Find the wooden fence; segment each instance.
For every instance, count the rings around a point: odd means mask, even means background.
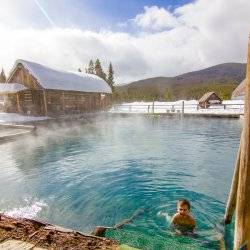
[[[207,108],[202,108],[197,104],[191,104],[185,103],[184,101],[180,103],[168,104],[155,104],[154,102],[150,104],[132,104],[134,103],[128,104],[130,103],[114,105],[111,110],[111,112],[132,113],[149,113],[147,114],[154,113],[195,113],[218,112],[225,113],[223,112],[230,113],[244,114],[244,104],[237,103],[233,103],[216,105],[212,105]]]

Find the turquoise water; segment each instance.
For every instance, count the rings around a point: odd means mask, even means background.
[[[141,117],[100,117],[92,121],[75,124],[53,125],[39,128],[36,136],[31,136],[21,140],[0,144],[1,161],[0,184],[0,209],[11,215],[37,218],[63,226],[77,229],[88,233],[97,225],[111,226],[131,216],[139,207],[145,211],[133,221],[120,230],[108,231],[106,236],[117,238],[120,242],[144,249],[218,249],[218,233],[225,230],[217,223],[222,219],[231,181],[241,130],[241,121],[236,119]],[[191,201],[192,212],[197,221],[197,237],[174,236],[169,227],[169,223],[164,214],[171,216],[175,213],[176,200],[185,197]],[[232,225],[225,231],[228,250],[232,241]]]

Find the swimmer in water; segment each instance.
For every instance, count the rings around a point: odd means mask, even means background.
[[[177,234],[185,234],[194,233],[194,228],[195,230],[196,224],[195,220],[193,217],[190,213],[190,202],[186,199],[182,199],[177,202],[177,210],[176,214],[172,217],[171,224],[171,225]]]

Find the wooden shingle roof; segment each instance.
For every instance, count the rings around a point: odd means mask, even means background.
[[[208,92],[206,93],[200,98],[198,102],[200,102],[198,103],[204,102],[208,99],[214,94],[218,97],[219,100],[221,100],[215,92]]]

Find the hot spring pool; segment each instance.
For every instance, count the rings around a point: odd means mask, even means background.
[[[241,130],[241,121],[236,119],[143,117],[115,117],[97,118],[93,121],[75,124],[54,125],[49,128],[43,127],[38,129],[37,136],[32,136],[12,142],[0,144],[1,161],[0,184],[0,210],[12,215],[37,218],[59,225],[76,229],[88,233],[97,225],[111,226],[129,217],[139,208],[143,208],[144,212],[131,223],[127,225],[121,230],[107,232],[107,237],[113,237],[121,242],[143,249],[218,249],[218,242],[214,239],[219,229],[215,226],[222,219],[231,181]],[[184,197],[191,201],[192,212],[196,218],[198,226],[197,232],[198,236],[194,238],[172,236],[169,225],[162,213],[174,214],[177,199]],[[233,225],[225,230],[228,247],[232,241]]]

